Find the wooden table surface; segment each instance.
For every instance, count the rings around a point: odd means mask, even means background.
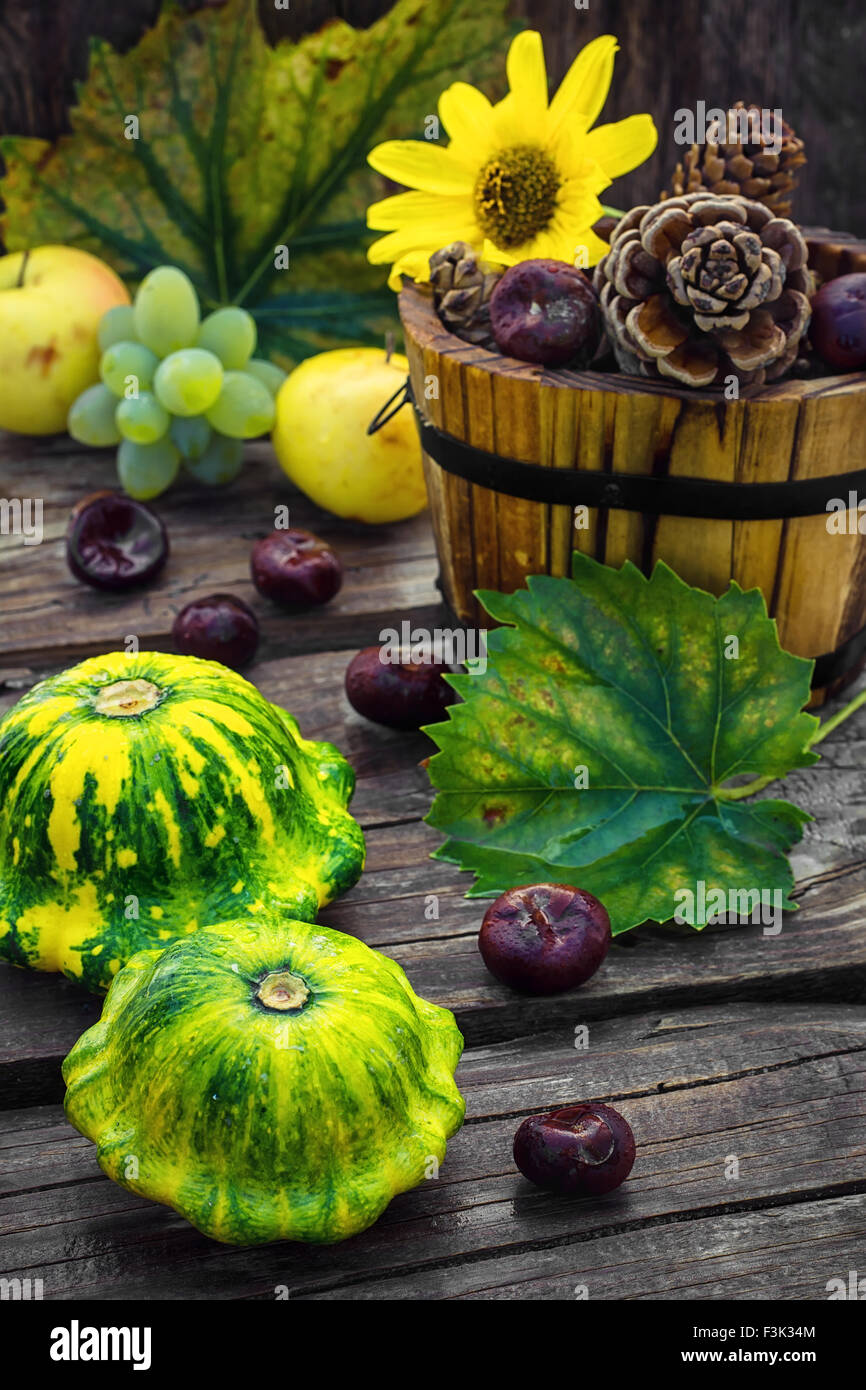
[[[451,625],[438,602],[434,548],[427,519],[372,531],[327,517],[289,488],[266,445],[253,446],[244,475],[225,493],[181,485],[156,503],[170,530],[173,555],[158,584],[131,597],[105,596],[77,584],[65,568],[62,539],[69,509],[83,494],[115,483],[111,457],[69,449],[68,441],[6,440],[0,446],[0,497],[44,498],[45,540],[38,546],[0,535],[0,713],[39,677],[137,636],[141,646],[170,650],[171,617],[189,598],[222,589],[252,602],[262,622],[263,648],[248,674],[265,695],[294,711],[306,736],[332,740],[351,758],[359,777],[352,809],[365,830],[369,861],[360,883],[321,918],[399,960],[418,993],[453,1010],[467,1042],[457,1078],[467,1101],[466,1125],[451,1143],[439,1177],[396,1199],[374,1229],[337,1247],[288,1245],[233,1249],[208,1240],[170,1210],[135,1197],[100,1174],[92,1145],[64,1122],[60,1063],[76,1037],[99,1016],[100,1001],[66,979],[0,967],[1,1273],[42,1279],[45,1299],[576,1299],[827,1299],[826,1283],[863,1267],[866,1202],[866,708],[827,739],[820,764],[790,777],[785,794],[815,815],[795,856],[800,908],[775,938],[752,926],[714,930],[642,928],[616,943],[600,973],[579,991],[543,1000],[515,995],[486,974],[475,945],[483,905],[463,898],[470,877],[428,858],[439,837],[421,822],[431,797],[421,760],[433,749],[424,736],[392,733],[361,720],[345,701],[341,679],[351,652],[406,616],[417,626]],[[510,1157],[513,1133],[526,1114],[588,1098],[614,1103],[635,1131],[639,1154],[628,1184],[602,1200],[563,1200],[540,1192],[519,1176]],[[338,546],[346,566],[345,588],[327,610],[289,618],[259,599],[248,580],[249,545],[273,526],[273,506],[288,502],[293,524],[314,529]],[[588,1048],[574,1046],[580,1025],[588,1026]]]

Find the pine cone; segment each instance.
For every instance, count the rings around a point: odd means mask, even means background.
[[[696,388],[719,384],[732,374],[745,386],[779,378],[795,359],[810,316],[811,275],[806,266],[807,248],[799,229],[790,220],[774,217],[765,205],[739,197],[692,193],[654,205],[634,208],[615,226],[610,251],[595,268],[594,281],[609,337],[622,370],[642,375],[666,377]]]
[[[430,257],[430,278],[433,289],[434,306],[443,324],[452,332],[466,341],[494,350],[496,346],[490,323],[489,310],[490,297],[505,268],[483,263],[468,243],[457,241],[439,250]]]
[[[778,216],[787,217],[791,212],[791,197],[798,183],[794,171],[806,163],[804,144],[785,121],[781,122],[781,148],[776,154],[767,147],[773,140],[761,129],[761,109],[754,105],[747,107],[740,100],[728,111],[723,140],[714,139],[711,126],[704,144],[693,144],[672,174],[672,193],[661,192],[659,200],[703,190],[717,194],[737,194],[765,204]]]

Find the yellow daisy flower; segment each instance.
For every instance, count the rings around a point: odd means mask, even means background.
[[[658,134],[648,113],[590,129],[603,105],[611,83],[617,40],[611,35],[597,37],[580,52],[550,103],[541,35],[527,30],[513,40],[507,58],[508,95],[495,105],[470,84],[455,82],[439,97],[439,118],[451,139],[447,146],[416,140],[390,140],[372,149],[367,160],[376,171],[413,189],[374,203],[368,210],[368,227],[389,233],[372,244],[367,255],[373,264],[392,264],[389,286],[399,290],[403,273],[426,281],[430,254],[457,239],[471,244],[485,259],[504,266],[540,256],[583,266],[593,266],[609,248],[591,229],[604,212],[597,195],[617,177],[639,166],[655,149]]]

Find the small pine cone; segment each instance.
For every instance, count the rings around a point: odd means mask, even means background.
[[[490,323],[489,302],[494,289],[505,268],[482,263],[469,243],[457,241],[435,252],[430,259],[430,279],[433,290],[434,305],[443,324],[453,333],[468,342],[494,350],[496,346]]]
[[[799,229],[789,220],[775,217],[765,205],[736,196],[696,192],[632,210],[619,222],[611,237],[611,250],[595,268],[594,281],[605,323],[622,371],[667,378],[696,388],[717,385],[733,374],[743,387],[779,378],[795,360],[810,317],[811,275],[807,268],[807,248]]]
[[[692,145],[673,173],[671,193],[661,192],[660,200],[697,191],[706,191],[715,194],[736,194],[765,204],[779,217],[790,217],[792,195],[797,185],[796,170],[806,163],[804,144],[785,121],[781,121],[781,146],[777,153],[768,148],[773,142],[772,133],[763,131],[761,124],[761,109],[753,105],[747,107],[740,100],[728,111],[725,128],[722,139],[714,138],[712,126],[708,132],[706,143]]]

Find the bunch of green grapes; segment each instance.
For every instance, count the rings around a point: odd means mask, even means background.
[[[161,266],[150,272],[139,286],[133,305],[112,307],[101,320],[99,334],[101,382],[86,389],[69,408],[68,429],[72,438],[91,446],[119,445],[117,457],[119,480],[129,495],[142,501],[157,496],[173,483],[182,464],[199,481],[213,486],[228,483],[239,473],[244,441],[270,430],[275,416],[274,398],[286,375],[272,363],[252,356],[256,346],[256,324],[247,311],[235,306],[219,308],[201,321],[197,294],[188,276],[173,266]]]

